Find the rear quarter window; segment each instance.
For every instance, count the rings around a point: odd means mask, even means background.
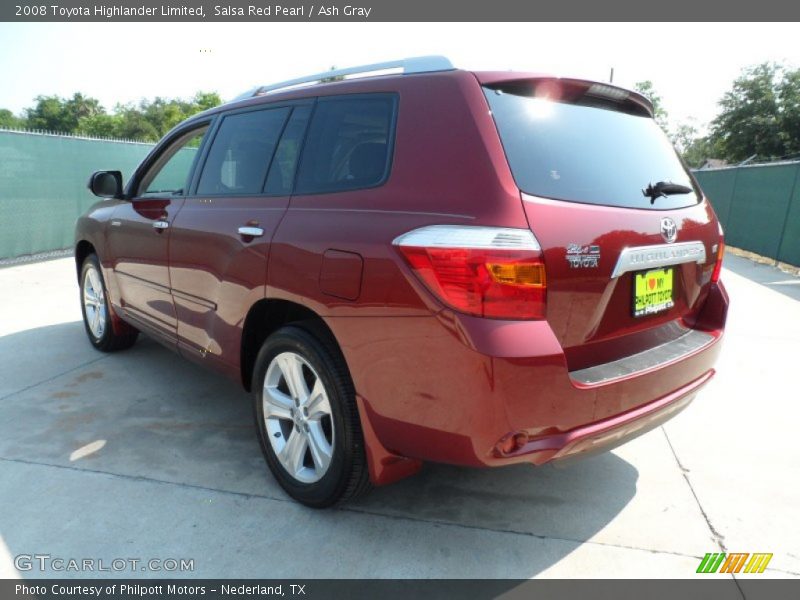
[[[314,111],[307,136],[298,172],[295,194],[308,194],[334,192],[374,187],[383,183],[388,176],[393,148],[395,119],[397,100],[393,94],[367,94],[366,95],[320,98]]]
[[[514,89],[483,88],[514,178],[522,192],[542,197],[586,203],[637,208],[672,209],[695,205],[700,198],[692,180],[665,134],[651,117],[614,108],[611,103],[604,105],[587,101],[567,102],[544,100]],[[641,191],[658,181],[670,182],[691,188],[691,193],[661,197],[652,202]]]

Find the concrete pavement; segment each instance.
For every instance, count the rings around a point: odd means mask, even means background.
[[[39,553],[64,558],[194,559],[193,573],[121,572],[116,576],[271,577],[691,577],[705,552],[772,552],[774,556],[765,577],[800,577],[800,525],[795,515],[800,502],[800,451],[794,441],[800,415],[796,360],[800,349],[800,279],[729,254],[723,276],[732,299],[728,330],[717,376],[690,407],[668,424],[610,453],[562,467],[475,470],[428,464],[417,477],[375,491],[362,501],[336,510],[314,511],[292,503],[272,479],[263,462],[253,428],[249,396],[232,383],[187,362],[144,337],[130,351],[106,356],[93,350],[84,338],[72,259],[0,268],[0,577],[34,577],[76,574],[15,568],[14,556]],[[744,596],[731,579],[731,598]]]

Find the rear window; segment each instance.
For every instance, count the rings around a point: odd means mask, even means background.
[[[523,192],[541,197],[612,206],[661,209],[674,209],[696,204],[699,200],[696,188],[671,144],[653,119],[628,109],[624,104],[600,103],[593,99],[574,99],[570,102],[552,101],[534,97],[530,86],[526,89],[520,86],[511,88],[484,88],[515,181]],[[657,198],[652,205],[650,198],[643,195],[642,190],[661,181],[687,186],[693,190],[689,193]]]

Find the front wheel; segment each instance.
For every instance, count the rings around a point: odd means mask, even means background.
[[[131,327],[124,334],[118,334],[114,332],[111,320],[111,314],[98,257],[94,254],[87,256],[82,265],[80,281],[81,285],[81,305],[84,323],[87,335],[93,346],[99,350],[109,352],[128,348],[134,344],[139,333]]]
[[[278,482],[290,496],[305,505],[320,508],[353,498],[370,488],[363,440],[353,387],[343,358],[333,345],[319,340],[325,336],[312,334],[310,330],[297,326],[287,326],[268,337],[257,358],[253,378],[254,410],[259,438],[266,462]]]

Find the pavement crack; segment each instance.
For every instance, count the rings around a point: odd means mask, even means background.
[[[724,535],[719,532],[714,526],[708,514],[701,503],[689,477],[690,470],[685,467],[678,456],[665,428],[662,425],[661,429],[669,446],[671,452],[681,472],[681,474],[686,482],[705,521],[711,533],[714,540],[722,551],[727,553],[727,549],[724,540]]]
[[[715,528],[707,512],[703,506],[691,481],[689,476],[690,470],[685,467],[681,461],[670,439],[665,427],[661,426],[660,428],[663,433],[672,454],[688,487],[692,494],[704,520],[711,533],[712,537],[721,550],[727,555],[728,551],[724,541],[725,536]],[[747,599],[736,577],[732,573],[731,576],[743,600]]]

